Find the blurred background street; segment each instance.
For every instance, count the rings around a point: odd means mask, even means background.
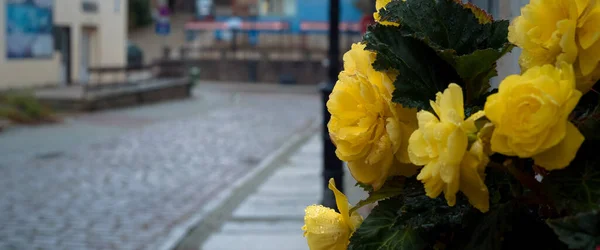
[[[319,121],[318,100],[315,94],[255,93],[208,90],[201,88],[202,93],[192,99],[178,102],[74,117],[62,124],[45,127],[10,129],[0,136],[0,150],[3,154],[0,169],[0,188],[2,192],[0,202],[0,249],[32,249],[53,246],[57,249],[156,249],[172,229],[189,218],[230,184],[256,167],[266,156],[284,143],[289,137],[307,130],[316,133],[314,124]]]
[[[376,0],[0,0],[0,160],[0,250],[43,249],[176,249],[180,250],[203,249],[308,249],[302,234],[304,208],[308,205],[333,202],[331,194],[324,186],[324,180],[343,175],[345,192],[353,204],[365,196],[335,155],[324,126],[329,117],[324,105],[341,69],[342,54],[355,42],[360,42],[368,26],[373,22]],[[528,0],[471,0],[498,18],[511,19]],[[500,77],[518,70],[515,53],[499,61]],[[368,216],[369,206],[359,212]]]

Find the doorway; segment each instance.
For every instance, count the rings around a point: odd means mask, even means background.
[[[83,28],[81,34],[80,45],[80,49],[79,72],[79,80],[81,84],[87,84],[89,81],[89,69],[91,52],[90,51],[90,42],[92,34],[90,29]]]
[[[53,33],[54,33],[55,45],[55,50],[61,54],[60,71],[60,84],[67,85],[72,84],[71,72],[72,68],[71,52],[71,31],[70,27],[62,26],[55,26]]]

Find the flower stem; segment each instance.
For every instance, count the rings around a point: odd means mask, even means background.
[[[534,192],[538,195],[543,195],[542,189],[540,184],[534,177],[527,174],[518,169],[513,163],[510,159],[501,164],[494,162],[490,162],[489,166],[509,173],[514,177],[524,186],[528,188]]]

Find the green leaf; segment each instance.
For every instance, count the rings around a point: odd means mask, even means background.
[[[466,98],[471,105],[476,104],[481,104],[485,103],[485,98],[482,103],[482,100],[475,100],[486,94],[491,87],[490,82],[490,78],[497,76],[496,64],[497,60],[505,54],[509,50],[513,48],[511,47],[503,51],[498,51],[495,49],[478,50],[470,54],[461,56],[454,56],[449,62],[454,66],[461,77],[467,84],[466,91]]]
[[[571,213],[583,212],[600,209],[600,169],[597,164],[600,164],[600,157],[597,150],[600,146],[600,142],[596,141],[585,141],[580,148],[576,158],[567,168],[550,172],[544,179],[542,183],[549,196],[554,202],[555,207],[561,212],[564,211]]]
[[[474,250],[481,249],[494,250],[498,250],[502,249],[502,242],[504,235],[511,227],[514,218],[513,214],[517,208],[514,203],[510,202],[510,203],[501,204],[493,209],[482,218],[480,223],[475,228],[468,244],[464,249],[467,250],[473,249]]]
[[[462,224],[464,216],[473,211],[473,207],[469,204],[465,197],[457,193],[457,200],[455,206],[448,206],[446,200],[441,196],[433,199],[425,195],[424,185],[421,182],[413,178],[406,180],[405,191],[402,197],[405,205],[402,208],[402,212],[401,217],[405,224],[413,228],[428,231],[433,230],[440,227],[457,226]]]
[[[401,200],[397,199],[390,199],[381,202],[374,209],[350,239],[349,250],[420,250],[424,248],[426,244],[416,231],[409,227],[403,226],[399,218],[398,211],[403,204]]]
[[[406,107],[424,109],[429,109],[429,101],[435,99],[436,93],[444,90],[451,83],[456,83],[465,86],[453,67],[437,55],[435,51],[423,42],[415,38],[402,35],[400,30],[396,27],[377,24],[370,27],[364,39],[367,44],[365,49],[377,52],[377,56],[373,66],[377,70],[397,70],[400,74],[394,83],[396,88],[393,94],[393,101],[401,104]]]
[[[378,201],[387,199],[401,194],[403,190],[404,182],[405,178],[392,178],[386,181],[386,182],[379,190],[370,192],[369,197],[365,199],[360,201],[351,209],[350,214],[355,211],[366,205],[374,203]]]
[[[372,193],[373,189],[371,185],[366,184],[359,182],[358,182],[354,185],[361,188],[365,191],[370,193],[371,191]]]
[[[481,105],[479,97],[487,92],[490,87],[490,78],[497,76],[496,65],[497,60],[512,49],[513,45],[509,43],[507,39],[509,21],[493,21],[482,24],[477,15],[473,13],[472,8],[467,7],[453,0],[407,0],[406,2],[400,1],[392,2],[380,11],[381,19],[401,23],[399,29],[402,35],[412,37],[424,42],[453,67],[466,85],[465,92],[467,105],[477,104]]]
[[[583,213],[558,219],[547,220],[547,223],[554,231],[558,235],[560,240],[567,244],[572,249],[587,249],[592,250],[596,249],[596,246],[600,245],[600,211],[593,211],[588,213]]]
[[[477,50],[481,50],[491,48],[500,49],[507,45],[508,21],[494,21],[490,23],[481,24],[476,16],[471,10],[453,0],[409,0],[405,1],[393,1],[380,11],[381,19],[396,22],[401,24],[403,32],[425,41],[438,51],[442,52],[446,50],[450,50],[458,56],[470,54]]]
[[[600,107],[593,116],[592,114],[588,119],[587,119],[580,124],[578,128],[587,140],[600,140],[600,133],[597,132],[600,131]]]
[[[491,250],[530,249],[559,250],[564,250],[568,248],[558,239],[547,225],[545,221],[540,219],[536,206],[530,206],[518,200],[512,200],[508,202],[495,205],[491,207],[489,212],[484,214],[473,214],[465,219],[465,228],[461,230],[454,230],[454,234],[447,250],[478,250],[482,249]]]
[[[597,132],[600,131],[600,102],[597,93],[589,92],[581,98],[579,103],[573,113],[576,115],[576,119],[573,120],[574,124],[576,125],[587,141],[593,140],[596,141],[600,141],[600,133]]]

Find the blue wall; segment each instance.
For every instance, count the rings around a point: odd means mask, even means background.
[[[291,26],[292,32],[299,32],[300,28],[300,22],[305,21],[323,21],[327,22],[329,18],[329,1],[325,0],[297,0],[297,15],[291,22]],[[354,0],[340,0],[340,6],[341,10],[340,17],[341,22],[359,22],[362,16],[362,14],[359,10],[355,8],[353,4]]]
[[[306,21],[327,21],[329,12],[329,1],[325,0],[297,0],[297,7],[298,19]],[[361,17],[361,12],[353,6],[354,0],[340,0],[341,16],[341,22],[358,22]]]

